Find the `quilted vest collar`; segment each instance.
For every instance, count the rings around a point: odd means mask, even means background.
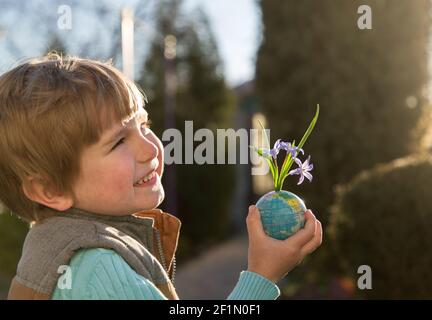
[[[65,226],[64,219],[77,223],[82,223],[77,227],[91,225],[99,230],[98,240],[102,234],[104,241],[97,240],[77,240],[73,237],[76,246],[91,247],[100,245],[108,248],[112,243],[105,240],[113,238],[123,241],[128,245],[132,244],[138,251],[137,256],[140,256],[141,250],[147,250],[157,259],[157,263],[150,261],[150,269],[164,268],[168,275],[173,275],[174,256],[177,248],[181,223],[179,219],[159,209],[141,211],[129,216],[109,216],[92,213],[76,208],[72,208],[64,212],[59,212],[55,217],[49,218],[33,227],[29,233],[27,247],[31,246],[31,235],[37,234],[37,230],[42,231],[41,226],[45,225],[45,229],[50,224],[56,223],[60,226]],[[41,291],[20,278],[20,271],[34,256],[26,248],[24,243],[23,253],[18,268],[18,272],[10,288],[9,298],[28,299],[37,299],[50,298],[50,293]],[[169,298],[174,299],[178,298],[172,283],[159,277],[156,284],[163,293]],[[130,258],[128,252],[122,251],[122,247],[113,247],[117,252],[122,255],[129,264],[135,265],[135,269],[140,269],[140,264]],[[139,273],[147,277],[152,277],[145,273],[145,266]],[[165,274],[161,269],[156,274]],[[62,257],[63,261],[72,257]]]

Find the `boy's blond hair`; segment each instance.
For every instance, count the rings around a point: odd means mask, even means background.
[[[32,201],[25,196],[22,187],[29,175],[36,177],[44,184],[59,192],[74,196],[72,188],[80,172],[80,158],[84,147],[98,142],[104,130],[110,127],[116,121],[126,121],[132,118],[144,105],[145,96],[135,85],[109,63],[71,57],[61,57],[53,52],[40,59],[30,60],[7,72],[0,77],[0,200],[7,208],[27,221],[39,221],[44,215],[46,207]]]

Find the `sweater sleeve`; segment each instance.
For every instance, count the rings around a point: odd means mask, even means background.
[[[95,248],[91,249],[82,249],[73,256],[69,265],[71,273],[71,286],[62,288],[56,287],[52,296],[53,300],[165,300],[167,299],[154,284],[134,271],[126,262],[122,257],[112,250],[100,248]],[[273,300],[278,298],[280,294],[279,288],[274,283],[262,276],[256,273],[247,271],[241,271],[239,279],[234,289],[226,300]]]
[[[226,300],[276,300],[280,295],[280,291],[277,285],[271,281],[264,277],[256,273],[248,271],[243,271],[240,273],[240,277],[235,287]]]
[[[71,269],[72,279],[70,288],[56,288],[51,299],[74,300],[165,300],[167,299],[153,283],[135,272],[124,260],[122,257],[112,250],[98,248],[93,249],[82,249],[73,257],[69,266]]]

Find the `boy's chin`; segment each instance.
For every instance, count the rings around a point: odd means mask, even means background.
[[[165,197],[165,193],[163,188],[161,186],[161,190],[158,203],[156,207],[158,207],[163,201]]]
[[[155,197],[154,198],[148,206],[142,210],[150,210],[155,209],[160,206],[164,199],[165,195],[163,188],[162,187],[159,193],[158,191],[158,195]]]

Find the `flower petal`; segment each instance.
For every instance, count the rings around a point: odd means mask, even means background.
[[[290,170],[288,174],[289,175],[294,175],[301,174],[301,170],[298,168],[296,169]]]
[[[311,182],[313,178],[313,176],[308,172],[304,172],[304,176]]]
[[[273,149],[278,150],[280,149],[281,145],[281,139],[278,139],[274,144],[274,145]]]
[[[303,164],[302,163],[300,159],[296,158],[294,158],[294,160],[297,164],[299,167],[300,168],[301,168]]]
[[[280,148],[286,151],[290,151],[291,149],[291,144],[289,142],[285,142],[283,141],[281,142],[280,143]]]
[[[299,182],[296,184],[299,185],[304,181],[304,176],[302,173],[300,176]]]
[[[272,157],[271,150],[272,149],[262,148],[261,153],[262,156],[268,159]]]

